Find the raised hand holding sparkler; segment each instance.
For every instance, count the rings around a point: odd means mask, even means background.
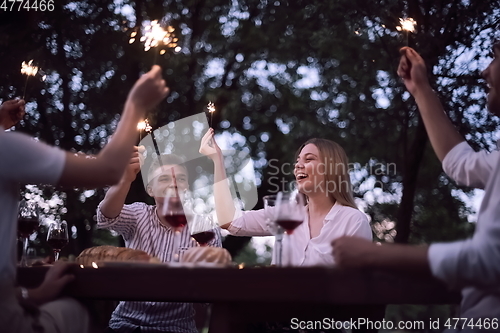
[[[25,101],[21,99],[14,99],[6,101],[0,105],[0,124],[4,129],[8,129],[14,126],[21,120],[22,120],[25,114]]]
[[[395,28],[399,31],[403,31],[405,32],[406,40],[406,46],[409,46],[409,33],[415,33],[416,29],[417,22],[412,18],[400,18],[400,25]]]

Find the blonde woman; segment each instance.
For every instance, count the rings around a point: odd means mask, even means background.
[[[306,216],[304,222],[296,228],[290,236],[285,238],[285,242],[289,239],[291,246],[284,244],[285,248],[292,248],[292,266],[300,266],[331,265],[335,263],[332,254],[331,241],[341,236],[355,236],[366,239],[372,240],[372,231],[365,214],[358,210],[354,202],[348,170],[348,160],[343,148],[333,141],[315,138],[304,143],[297,151],[294,173],[298,191],[306,197]],[[221,227],[226,229],[234,236],[264,236],[271,235],[266,222],[266,214],[264,209],[240,212],[234,206],[225,173],[223,157],[220,149],[215,141],[213,129],[209,129],[202,139],[200,152],[210,158],[214,163],[214,193],[217,218]],[[289,262],[285,256],[284,262]]]

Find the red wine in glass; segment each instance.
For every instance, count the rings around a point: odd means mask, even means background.
[[[303,221],[294,220],[286,219],[279,219],[275,222],[284,229],[287,233],[288,234],[292,234],[295,228],[296,229]]]
[[[174,231],[174,241],[173,252],[172,257],[174,261],[178,262],[180,257],[180,252],[179,250],[181,238],[181,232],[183,228],[187,225],[187,220],[182,203],[182,199],[178,195],[177,191],[174,192],[173,190],[169,189],[166,196],[162,209],[161,208],[162,213],[161,213],[165,220],[169,225],[173,227]]]
[[[38,217],[29,218],[25,217],[18,217],[18,233],[21,237],[26,238],[27,238],[37,230],[38,230],[40,222]]]
[[[192,234],[192,236],[200,245],[201,246],[206,246],[210,241],[214,239],[215,235],[215,232],[213,231],[204,231],[198,233]]]
[[[51,246],[54,251],[58,251],[58,252],[68,244],[68,239],[62,238],[51,238],[47,240],[47,243]]]
[[[169,214],[167,213],[164,217],[167,222],[172,226],[175,228],[180,228],[184,227],[187,223],[187,220],[185,214]]]
[[[47,236],[47,243],[52,247],[54,254],[55,261],[59,260],[59,254],[61,250],[64,246],[68,244],[69,240],[68,233],[68,228],[66,222],[55,222],[50,225]]]

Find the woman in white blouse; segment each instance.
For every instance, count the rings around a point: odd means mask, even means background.
[[[306,142],[298,149],[294,171],[295,178],[299,192],[305,196],[307,203],[305,221],[296,228],[290,236],[283,240],[292,242],[290,248],[284,244],[284,249],[292,248],[292,266],[334,265],[332,253],[331,242],[335,239],[342,236],[355,236],[372,240],[372,231],[365,214],[358,210],[354,202],[348,169],[348,159],[343,149],[333,141],[315,138]],[[214,192],[216,211],[219,224],[233,235],[240,236],[260,236],[271,235],[266,222],[266,214],[264,209],[240,212],[234,206],[226,176],[222,152],[215,141],[213,129],[210,128],[201,141],[200,152],[210,158],[214,163]],[[289,262],[284,250],[283,262]]]

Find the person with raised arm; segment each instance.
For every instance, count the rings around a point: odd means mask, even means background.
[[[155,201],[155,205],[150,205],[143,202],[125,203],[126,198],[131,186],[141,168],[139,147],[135,147],[129,165],[120,182],[109,189],[97,210],[97,219],[98,227],[113,230],[123,237],[126,247],[144,251],[164,262],[169,262],[182,259],[186,250],[199,246],[191,236],[188,224],[179,231],[171,223],[162,212],[169,193],[185,193],[189,187],[189,176],[187,167],[184,162],[179,156],[171,154],[160,154],[161,162],[155,157],[147,173],[146,191]],[[106,333],[135,332],[149,333],[156,332],[168,332],[197,333],[195,318],[195,310],[203,313],[206,309],[195,307],[193,303],[121,301],[112,314]],[[214,232],[214,237],[203,250],[209,251],[222,246],[220,230],[217,228]],[[176,232],[180,232],[178,244],[175,243]],[[174,286],[165,286],[169,288]]]
[[[462,289],[461,318],[473,319],[472,324],[465,327],[467,332],[494,331],[499,330],[500,303],[500,152],[474,151],[458,132],[446,115],[436,94],[430,86],[424,61],[415,50],[406,47],[401,50],[401,58],[398,69],[398,73],[409,91],[414,97],[423,119],[433,148],[443,165],[444,171],[459,184],[486,190],[478,217],[477,225],[474,235],[469,239],[446,243],[435,243],[430,245],[416,246],[393,244],[384,244],[380,246],[355,237],[341,237],[332,242],[333,256],[340,267],[347,268],[371,267],[410,271],[426,275],[431,275],[444,281],[451,287]],[[489,111],[500,117],[500,42],[493,45],[494,58],[482,74],[490,89],[488,95],[487,103]],[[484,325],[487,320],[489,329]]]
[[[95,158],[90,159],[83,155],[66,152],[58,148],[39,142],[24,134],[4,131],[5,127],[12,127],[24,115],[24,101],[7,101],[0,108],[0,252],[0,327],[2,331],[21,333],[35,332],[58,333],[72,333],[87,332],[89,325],[89,319],[86,309],[74,299],[58,297],[65,285],[74,278],[68,272],[69,264],[57,263],[47,272],[44,282],[36,289],[15,288],[16,272],[16,242],[19,193],[20,184],[50,184],[68,187],[78,187],[95,188],[117,183],[124,171],[133,149],[133,145],[137,138],[136,125],[145,115],[148,110],[153,108],[167,95],[168,91],[159,66],[155,66],[140,78],[129,92],[122,116],[111,142],[105,146]]]
[[[290,248],[293,253],[291,266],[302,266],[330,265],[335,263],[331,254],[331,241],[336,238],[345,235],[355,236],[372,241],[372,232],[366,215],[357,208],[353,198],[348,167],[348,159],[342,147],[333,141],[316,138],[309,140],[300,146],[296,154],[294,173],[298,191],[306,200],[306,212],[304,221],[289,236]],[[268,236],[272,234],[266,221],[266,213],[264,209],[247,211],[236,209],[229,187],[224,165],[224,157],[214,138],[214,131],[210,128],[201,140],[200,152],[210,158],[214,163],[214,194],[216,214],[219,224],[233,235],[238,236]]]

